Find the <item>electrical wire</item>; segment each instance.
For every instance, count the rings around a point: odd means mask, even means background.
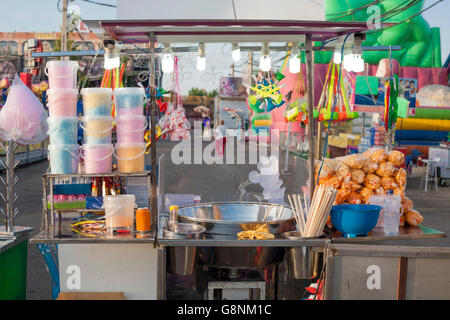
[[[327,18],[328,18],[331,20],[337,20],[347,16],[352,15],[357,12],[362,10],[372,5],[375,5],[385,0],[376,0],[363,6],[359,7],[355,9],[350,9],[350,5],[347,3],[348,6],[350,11],[347,10],[347,11],[331,14],[329,14]],[[340,16],[334,17],[332,16],[337,15],[338,15],[341,14]]]
[[[339,68],[339,72],[337,86],[336,94],[334,98],[333,104],[328,125],[327,132],[325,140],[324,149],[322,157],[321,165],[318,172],[317,176],[316,185],[318,185],[319,180],[321,171],[323,166],[326,154],[328,140],[331,124],[333,117],[333,116],[340,92],[340,82],[342,71],[343,61],[342,61]],[[346,42],[351,33],[349,33],[345,36],[341,49],[341,57],[343,57],[343,54]],[[310,122],[313,119],[309,119]],[[313,161],[313,159],[310,160]]]
[[[379,29],[370,30],[364,31],[364,33],[369,34],[377,32],[380,32],[388,29],[399,25],[421,14],[425,12],[433,7],[439,3],[445,1],[443,0],[437,0],[435,3],[417,13],[401,21],[390,26],[389,26]]]

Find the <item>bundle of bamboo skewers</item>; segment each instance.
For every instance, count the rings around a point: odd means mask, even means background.
[[[306,195],[302,198],[301,194],[287,195],[302,238],[303,237],[317,237],[321,235],[326,223],[327,218],[331,210],[337,194],[337,190],[331,187],[318,186],[314,192],[310,207],[307,206]],[[303,202],[305,207],[303,209]]]

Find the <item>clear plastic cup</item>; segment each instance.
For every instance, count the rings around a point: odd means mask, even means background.
[[[125,230],[131,232],[134,230],[134,219],[135,199],[135,195],[113,195],[111,196],[105,196],[103,199],[103,207],[105,210],[105,217],[107,230],[108,234],[118,230]]]

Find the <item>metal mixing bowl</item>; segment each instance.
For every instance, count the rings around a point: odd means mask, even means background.
[[[284,205],[274,204],[263,223],[262,220],[271,204],[264,203],[242,202],[221,202],[217,203],[206,203],[181,207],[178,212],[180,222],[187,222],[199,224],[205,227],[208,238],[225,239],[236,239],[236,241],[253,241],[251,240],[237,240],[237,233],[244,230],[252,230],[263,224],[267,224],[270,232],[276,236],[284,232],[290,231],[295,229],[295,219],[290,208]],[[251,269],[262,268],[282,262],[284,258],[284,248],[280,247],[269,247],[262,246],[258,247],[200,247],[198,259],[200,264],[220,268]]]
[[[205,203],[183,207],[179,208],[178,214],[180,222],[194,223],[203,225],[206,229],[206,233],[211,234],[216,234],[227,235],[235,237],[237,233],[244,230],[241,226],[246,225],[245,229],[251,230],[261,224],[265,214],[272,204],[265,203],[243,202],[219,202],[217,203]],[[275,203],[264,222],[268,226],[270,233],[277,235],[295,229],[295,220],[292,211],[289,207]]]

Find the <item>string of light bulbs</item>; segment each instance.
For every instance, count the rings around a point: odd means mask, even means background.
[[[362,51],[361,47],[362,39],[359,37],[355,37],[354,41],[353,48],[342,48],[342,42],[338,39],[333,56],[333,62],[337,64],[343,63],[343,68],[350,72],[360,72],[364,71],[365,64],[362,58]],[[287,55],[288,57],[289,72],[295,74],[299,73],[301,69],[300,46],[300,42],[293,42]],[[261,71],[266,72],[270,71],[272,68],[272,59],[270,55],[269,42],[263,42],[261,50],[261,55],[259,59],[259,67]],[[163,46],[162,69],[163,73],[173,73],[173,52],[169,43],[164,43]],[[201,72],[206,70],[206,48],[205,43],[199,43],[197,51],[197,60],[196,69]],[[234,62],[241,62],[241,52],[239,44],[237,42],[232,44],[231,56]]]

